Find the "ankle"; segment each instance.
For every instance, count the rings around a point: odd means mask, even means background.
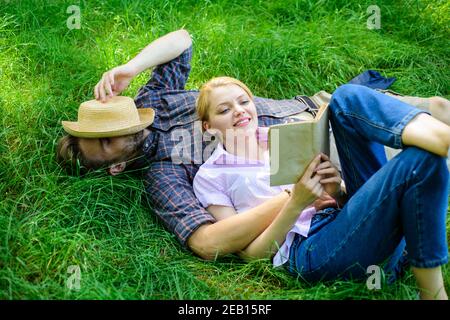
[[[448,126],[446,132],[444,132],[444,136],[443,139],[446,144],[447,148],[447,154],[450,148],[450,126]]]
[[[442,271],[440,266],[432,268],[424,268],[410,267],[416,279],[418,287],[420,291],[420,299],[425,300],[449,300],[445,289]]]
[[[443,286],[442,288],[435,293],[433,294],[425,290],[420,290],[419,296],[420,298],[420,300],[448,300],[448,296]]]

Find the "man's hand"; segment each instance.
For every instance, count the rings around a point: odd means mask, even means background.
[[[174,59],[180,55],[191,46],[192,42],[190,35],[186,30],[182,29],[165,35],[153,41],[148,45],[135,57],[125,64],[114,68],[104,73],[101,80],[96,84],[94,91],[95,98],[104,102],[107,98],[118,95],[127,88],[134,77],[143,71],[170,61]]]
[[[320,184],[322,185],[325,192],[335,198],[339,195],[341,189],[341,185],[342,179],[338,170],[331,162],[328,156],[322,153],[321,154],[321,163],[315,168],[314,172],[322,177]]]
[[[136,74],[135,70],[130,66],[128,64],[124,64],[114,68],[104,73],[101,79],[95,87],[94,92],[95,98],[104,102],[109,98],[113,97],[118,95],[126,89]]]

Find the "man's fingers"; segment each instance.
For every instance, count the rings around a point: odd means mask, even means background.
[[[111,97],[115,95],[114,90],[115,79],[115,75],[113,71],[108,71],[103,74],[101,79],[100,80],[96,85],[94,88],[94,95],[97,100],[102,100],[100,101],[105,102],[108,97],[108,95]]]
[[[106,95],[106,94],[104,86],[104,80],[102,77],[102,79],[99,86],[99,93],[100,99],[103,103],[105,101]]]
[[[107,72],[103,74],[102,79],[102,85],[101,85],[103,89],[105,98],[109,95],[112,96],[112,89],[110,84],[110,80],[108,72]]]
[[[114,76],[112,72],[108,72],[105,78],[106,81],[105,82],[106,90],[111,98],[113,96],[113,92]]]
[[[95,99],[97,99],[98,101],[99,97],[99,93],[98,86],[99,88],[99,83],[97,83],[94,89],[94,93]]]
[[[109,81],[108,79],[105,83],[106,94],[107,93],[111,98],[113,95],[113,94],[111,86]]]
[[[114,71],[112,71],[108,73],[109,80],[112,87],[113,87],[115,82],[114,79],[115,76]]]

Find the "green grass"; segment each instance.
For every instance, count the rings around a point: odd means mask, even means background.
[[[146,204],[142,180],[129,176],[113,178],[97,172],[84,179],[66,176],[55,162],[55,142],[64,133],[59,122],[64,119],[74,119],[80,102],[92,98],[93,87],[105,70],[127,61],[152,40],[168,32],[184,27],[193,35],[195,50],[192,64],[193,68],[187,88],[195,88],[213,76],[228,75],[242,79],[257,95],[275,98],[288,98],[300,93],[310,94],[323,89],[331,91],[366,69],[376,69],[385,75],[399,78],[391,89],[411,95],[450,95],[449,44],[450,6],[444,1],[375,1],[381,10],[381,30],[366,29],[367,9],[374,1],[309,1],[305,0],[253,1],[109,1],[2,1],[0,9],[0,299],[413,299],[417,291],[411,272],[393,286],[383,285],[382,290],[369,291],[363,282],[337,282],[308,286],[280,270],[274,270],[268,260],[245,263],[232,256],[213,262],[202,261],[180,247],[174,236],[163,228]],[[81,30],[69,30],[66,26],[67,6],[79,3],[82,16]],[[66,285],[69,275],[66,270],[72,265],[79,265],[82,277],[80,290],[69,290]],[[124,94],[133,97],[148,76],[147,72],[139,76]],[[450,274],[446,266],[443,275],[449,292]]]

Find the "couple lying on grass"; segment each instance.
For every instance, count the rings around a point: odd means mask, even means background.
[[[182,29],[155,40],[127,63],[105,72],[94,90],[96,99],[80,105],[78,122],[62,122],[67,135],[59,140],[58,157],[60,163],[79,171],[106,168],[113,176],[127,169],[145,168],[146,194],[152,209],[182,244],[204,259],[215,259],[234,252],[245,259],[273,258],[274,265],[283,267],[295,277],[310,282],[344,279],[366,279],[367,267],[378,264],[395,279],[401,269],[409,264],[415,277],[423,299],[447,299],[441,268],[448,260],[446,225],[449,174],[446,159],[450,144],[450,102],[442,98],[394,97],[360,85],[342,85],[334,92],[329,103],[330,120],[342,169],[339,171],[326,154],[318,154],[295,185],[270,187],[267,144],[267,126],[291,121],[314,107],[313,98],[274,100],[254,97],[246,84],[229,77],[214,78],[203,85],[200,91],[184,89],[189,75],[192,46],[189,34]],[[155,66],[149,81],[139,91],[134,103],[125,97],[117,97],[139,73]],[[384,146],[403,150],[388,162]],[[248,160],[250,164],[231,166],[226,164],[238,158]],[[219,139],[207,141],[204,134],[213,131]],[[211,156],[202,163],[205,148],[213,149]],[[235,146],[238,139],[245,139],[245,150]]]

